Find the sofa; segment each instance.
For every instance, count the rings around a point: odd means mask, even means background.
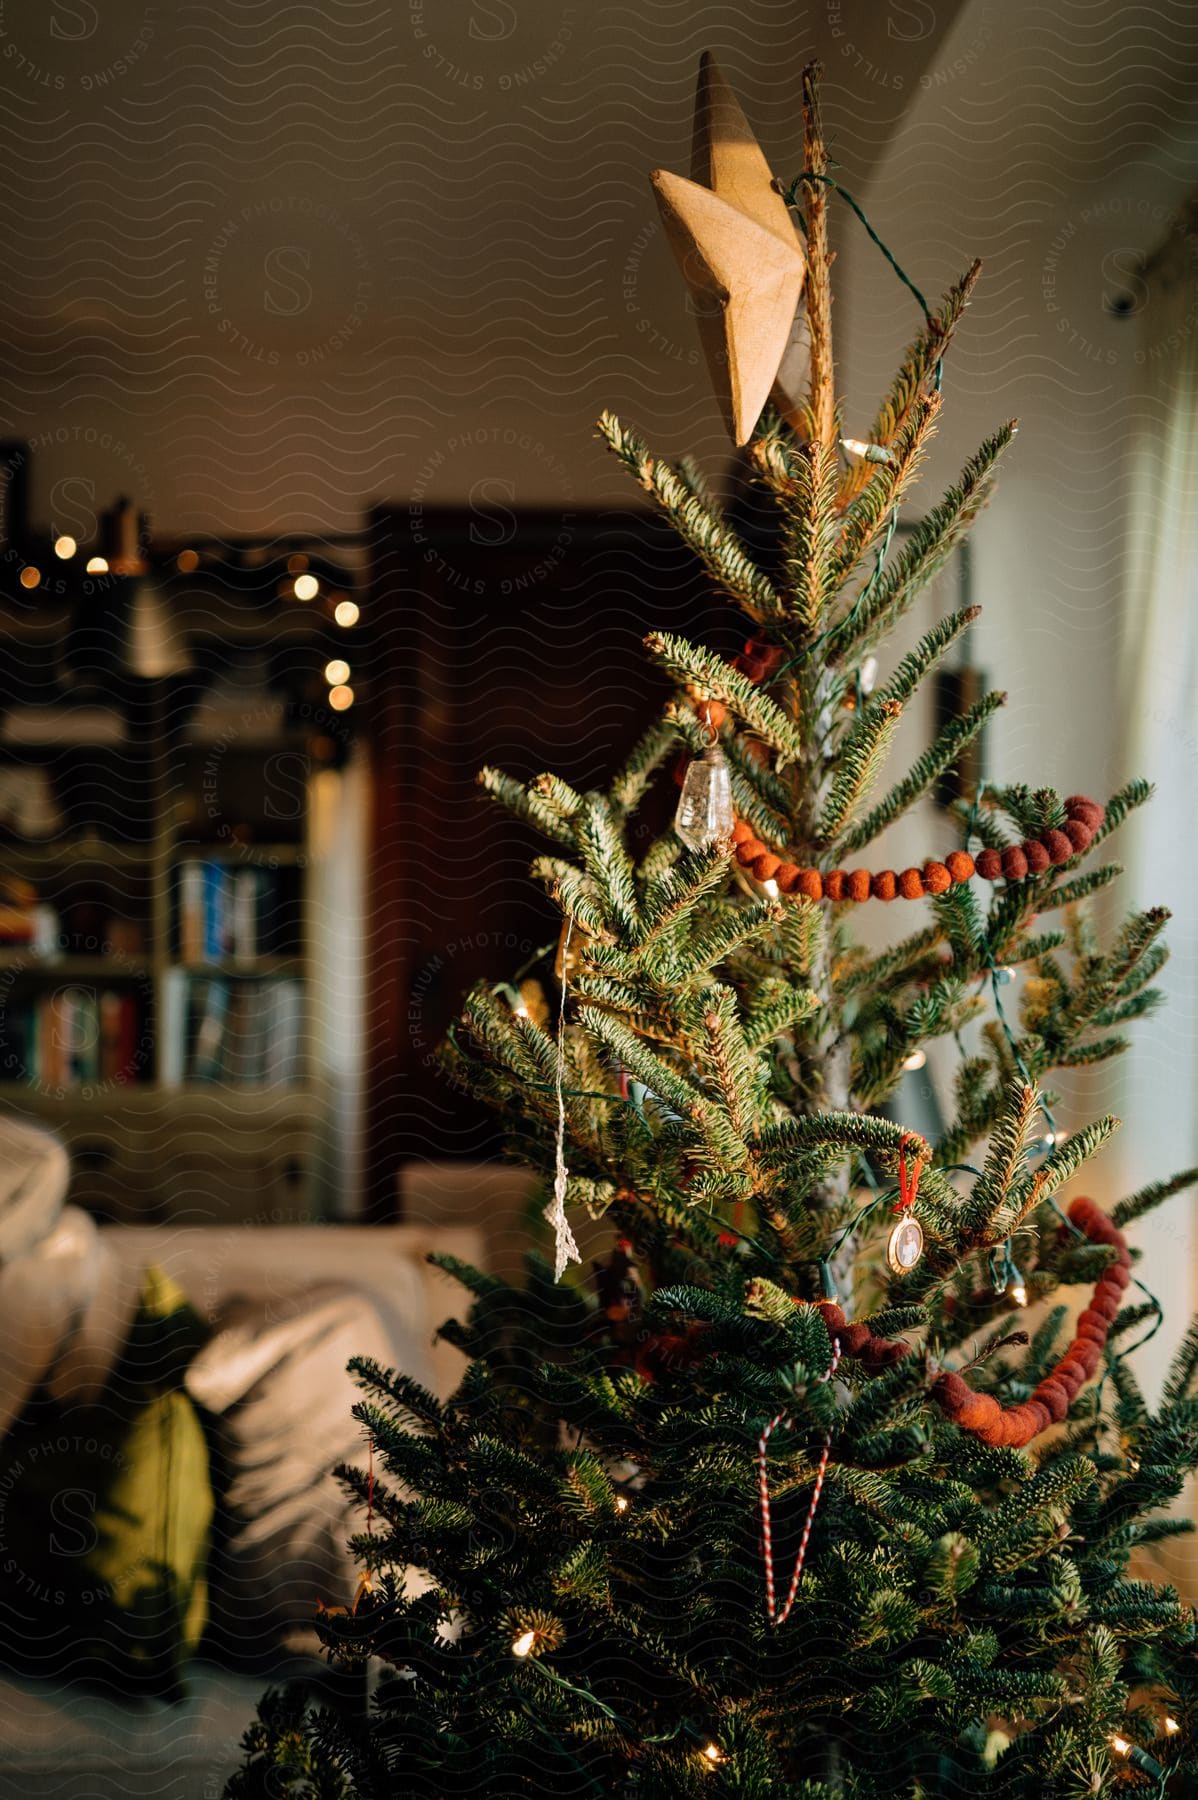
[[[388,1359],[443,1396],[453,1389],[463,1364],[457,1351],[434,1340],[437,1327],[461,1306],[461,1289],[425,1259],[434,1248],[476,1263],[485,1262],[483,1233],[475,1226],[437,1222],[370,1228],[342,1224],[262,1227],[107,1227],[99,1230],[106,1274],[103,1294],[92,1294],[89,1313],[92,1356],[103,1336],[118,1334],[134,1303],[143,1272],[151,1264],[165,1270],[214,1329],[235,1312],[245,1343],[247,1323],[286,1334],[309,1293],[338,1296],[343,1340],[354,1342],[360,1314],[364,1349],[384,1348]],[[0,1681],[0,1800],[131,1800],[217,1800],[239,1757],[239,1742],[264,1688],[301,1673],[317,1683],[331,1679],[322,1660],[301,1645],[240,1671],[203,1653],[191,1664],[182,1699],[125,1698],[70,1682],[13,1677]],[[317,1368],[325,1405],[347,1415],[350,1395],[340,1348]],[[28,1192],[13,1194],[12,1217],[24,1206],[21,1242],[33,1241]],[[61,1162],[51,1157],[53,1178],[65,1187]],[[316,1418],[322,1396],[314,1391],[305,1397]],[[0,1237],[9,1198],[0,1192]]]

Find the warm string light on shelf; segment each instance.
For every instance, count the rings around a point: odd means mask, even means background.
[[[360,620],[360,609],[356,603],[348,598],[338,602],[334,610],[334,621],[340,627],[349,629]]]
[[[67,534],[61,534],[55,540],[53,547],[55,555],[62,560],[68,560],[75,555],[78,547],[75,538]]]
[[[297,576],[293,583],[293,592],[296,599],[305,602],[310,601],[315,598],[319,591],[319,583],[316,577],[307,572]]]
[[[109,568],[107,559],[99,555],[90,557],[86,564],[86,572],[90,574],[100,574],[107,573]]]
[[[538,1639],[535,1630],[529,1629],[517,1637],[511,1645],[512,1654],[521,1659],[529,1657]]]

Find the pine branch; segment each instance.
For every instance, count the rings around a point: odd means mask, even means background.
[[[535,826],[538,830],[562,843],[573,846],[575,841],[572,826],[561,810],[533,787],[529,788],[501,771],[491,767],[484,767],[476,777],[477,783],[489,796],[518,817]]]
[[[790,460],[794,479],[779,499],[782,519],[781,541],[787,596],[806,636],[813,637],[820,631],[839,584],[836,564],[837,518],[837,464],[834,450],[824,442],[815,441],[798,446]]]
[[[938,417],[940,396],[932,394],[917,401],[895,437],[886,459],[878,463],[864,462],[862,466],[871,472],[845,510],[834,564],[839,583],[845,581],[881,532],[891,514],[896,510],[918,471]]]
[[[710,1061],[734,1130],[742,1138],[755,1126],[760,1106],[760,1087],[756,1059],[746,1039],[737,1014],[735,996],[730,988],[720,987],[708,992],[704,1022],[708,1037]]]
[[[625,846],[622,834],[603,797],[589,794],[575,821],[575,836],[592,884],[602,897],[603,911],[623,936],[635,936],[639,928],[637,900],[633,866]]]
[[[1123,864],[1113,863],[1077,875],[1070,880],[1050,889],[1039,901],[1039,911],[1046,911],[1074,905],[1104,888],[1123,874]]]
[[[663,718],[654,722],[640,739],[612,780],[609,793],[612,806],[627,815],[635,811],[654,776],[677,743],[676,732],[670,720]]]
[[[962,1220],[971,1241],[983,1241],[994,1235],[1006,1235],[996,1228],[995,1221],[1008,1205],[1012,1191],[1026,1174],[1026,1147],[1038,1100],[1036,1089],[1021,1082],[1008,1088],[1002,1109],[992,1129],[990,1143],[983,1169],[962,1212]]]
[[[602,900],[591,878],[573,865],[557,858],[539,857],[531,866],[530,873],[533,879],[544,883],[552,898],[591,935],[602,939],[609,934],[609,922],[603,909]]]
[[[1007,700],[1004,692],[993,692],[977,702],[963,715],[948,722],[932,745],[916,760],[908,774],[837,846],[837,855],[844,856],[860,850],[900,816],[950,768],[981,730],[988,719]]]
[[[658,503],[684,542],[698,555],[714,581],[758,624],[782,617],[783,608],[779,596],[766,576],[754,566],[744,547],[716,512],[708,506],[666,462],[651,456],[643,440],[624,428],[614,414],[604,411],[597,424],[608,445]]]
[[[942,359],[971,296],[981,271],[981,261],[976,261],[943,297],[940,309],[906,351],[890,393],[880,408],[870,435],[872,441],[889,447],[919,401],[926,397],[934,380],[937,365]]]
[[[943,934],[937,923],[924,928],[876,957],[844,967],[837,965],[833,971],[833,982],[838,992],[846,996],[867,989],[883,990],[894,983],[896,977],[904,981],[914,979],[928,963],[937,946],[943,942]]]
[[[692,924],[685,941],[672,948],[670,961],[673,980],[686,983],[748,946],[778,925],[784,916],[784,908],[777,902],[765,901],[742,908],[729,907],[712,918],[703,918]]]
[[[873,788],[885,763],[902,715],[902,705],[897,699],[883,698],[865,707],[857,723],[842,742],[837,755],[835,774],[817,826],[817,836],[825,843],[830,842],[844,827]]]
[[[1011,423],[987,440],[966,465],[961,477],[911,535],[900,554],[890,562],[864,605],[851,608],[833,630],[829,645],[829,659],[844,664],[858,659],[898,622],[928,582],[942,568],[990,496],[992,472],[1015,432]]]
[[[1152,784],[1142,779],[1134,779],[1107,801],[1104,811],[1104,821],[1093,836],[1091,847],[1096,847],[1121,826],[1132,811],[1147,803],[1153,792]]]
[[[803,755],[803,743],[797,728],[761,688],[713,652],[672,634],[652,633],[645,639],[646,647],[682,685],[695,684],[705,693],[726,705],[779,756],[779,768],[786,763],[800,761]]]
[[[1122,1230],[1175,1194],[1198,1183],[1198,1168],[1192,1168],[1167,1179],[1155,1181],[1146,1185],[1116,1204],[1110,1213],[1112,1223]]]
[[[819,996],[809,989],[782,982],[780,992],[770,994],[751,1008],[744,1022],[747,1041],[751,1049],[760,1050],[796,1025],[811,1017],[820,1007]]]
[[[874,703],[890,700],[905,704],[918,688],[927,674],[961,635],[981,614],[981,606],[971,606],[941,619],[900,662],[894,673],[874,697]]]
[[[728,849],[718,845],[700,852],[688,852],[647,891],[644,898],[642,927],[634,952],[638,962],[656,974],[655,958],[663,951],[663,940],[678,933],[691,922],[702,903],[719,893],[726,883],[729,864]],[[667,959],[673,946],[665,946]]]
[[[900,1125],[873,1115],[848,1112],[827,1112],[789,1118],[764,1127],[758,1135],[755,1148],[764,1159],[771,1160],[807,1146],[834,1146],[847,1152],[855,1149],[896,1157],[905,1137],[908,1141],[910,1156],[930,1159],[931,1149],[919,1135],[907,1131]]]
[[[804,295],[810,338],[810,374],[809,405],[814,439],[828,450],[834,446],[836,435],[834,376],[831,316],[830,257],[827,220],[827,191],[823,182],[818,180],[806,183],[805,218],[808,265]],[[819,65],[810,65],[802,71],[802,104],[804,147],[804,170],[818,176],[827,173],[827,158],[818,93]]]

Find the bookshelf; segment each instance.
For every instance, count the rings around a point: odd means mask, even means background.
[[[72,1152],[72,1199],[100,1217],[125,1222],[265,1222],[353,1216],[357,1209],[365,843],[371,784],[354,717],[332,705],[324,670],[333,656],[354,659],[353,636],[334,622],[333,611],[358,585],[353,563],[293,539],[284,544],[173,546],[143,552],[133,573],[88,580],[82,552],[61,595],[18,590],[7,565],[0,581],[0,918],[0,1108],[55,1128]],[[162,674],[131,673],[122,661],[137,585],[152,576],[176,646]],[[296,567],[318,578],[317,605],[294,599]]]

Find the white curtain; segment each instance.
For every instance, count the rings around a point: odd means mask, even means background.
[[[1172,957],[1160,982],[1167,994],[1166,1009],[1131,1028],[1133,1047],[1119,1065],[1117,1109],[1126,1121],[1115,1151],[1122,1193],[1198,1163],[1198,273],[1198,241],[1180,232],[1156,277],[1134,297],[1136,378],[1128,412],[1128,502],[1126,599],[1120,626],[1118,715],[1123,735],[1121,765],[1126,775],[1145,775],[1155,783],[1155,796],[1112,841],[1112,852],[1128,870],[1114,890],[1122,909],[1166,904],[1174,915],[1166,931]],[[1135,1238],[1145,1253],[1141,1275],[1166,1307],[1166,1327],[1137,1360],[1137,1374],[1154,1397],[1165,1366],[1198,1304],[1195,1251],[1198,1246],[1198,1198],[1191,1189],[1136,1225]],[[1091,703],[1103,707],[1109,700],[1097,693]]]

